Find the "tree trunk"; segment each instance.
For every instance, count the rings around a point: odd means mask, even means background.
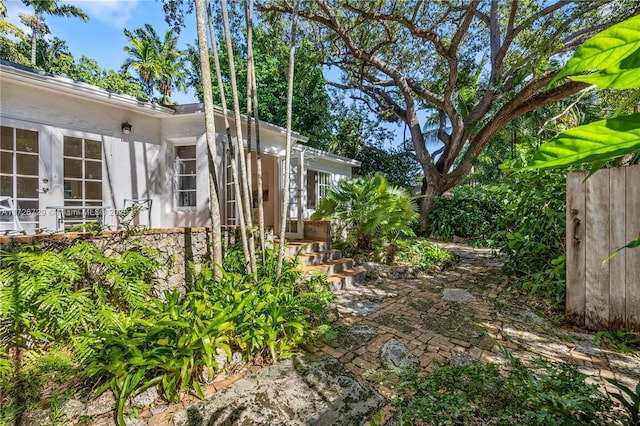
[[[249,234],[247,229],[252,225],[251,209],[248,184],[249,180],[247,175],[246,158],[244,152],[241,124],[241,117],[237,86],[232,42],[226,0],[221,0],[221,5],[226,44],[229,66],[229,72],[234,110],[234,118],[236,130],[236,153],[239,160],[240,171],[239,171],[236,189],[237,193],[237,202],[239,202],[240,224],[244,251],[247,262],[247,271],[250,275],[256,272],[255,244],[253,233]]]
[[[281,275],[285,251],[285,241],[288,203],[290,183],[290,167],[292,143],[291,129],[292,125],[293,82],[294,74],[295,50],[295,41],[298,1],[294,1],[290,41],[290,51],[288,77],[287,110],[286,137],[285,169],[283,172],[285,178],[284,183],[283,195],[280,225],[280,243],[277,267],[277,278]]]
[[[259,107],[257,93],[257,83],[255,75],[255,66],[252,41],[253,13],[253,1],[245,1],[246,22],[247,30],[247,53],[248,57],[247,66],[247,72],[248,78],[247,82],[248,90],[247,96],[253,101],[248,103],[247,117],[253,116],[255,127],[256,149],[256,174],[257,200],[253,200],[257,203],[258,209],[259,241],[262,258],[262,264],[265,264],[266,249],[265,238],[264,203],[262,191],[263,184],[262,165],[259,125]],[[253,111],[250,110],[252,105]]]
[[[222,265],[222,236],[220,210],[217,182],[218,182],[218,171],[216,166],[217,154],[212,87],[208,45],[206,31],[204,0],[195,0],[198,42],[205,114],[205,123],[208,152],[210,200],[210,211],[212,231],[212,259],[215,266]],[[220,278],[220,270],[214,266],[214,277]]]
[[[32,24],[31,47],[31,63],[34,67],[36,65],[36,61],[37,39],[37,34],[39,23],[39,19],[38,15],[35,15],[34,21]]]

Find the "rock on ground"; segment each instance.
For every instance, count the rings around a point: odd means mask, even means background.
[[[400,372],[408,370],[413,371],[419,371],[420,365],[418,358],[413,355],[402,342],[394,338],[392,338],[385,343],[380,350],[380,357],[383,365],[392,370],[398,371]]]
[[[281,425],[359,425],[367,421],[385,404],[386,400],[369,386],[360,382],[335,358],[326,356],[312,359],[297,357],[276,363],[238,381],[207,399],[176,413],[174,420],[175,426],[200,425],[254,425],[258,424]]]

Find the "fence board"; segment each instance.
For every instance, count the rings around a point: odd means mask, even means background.
[[[566,312],[569,319],[580,326],[584,325],[585,319],[584,315],[585,305],[585,234],[585,217],[586,189],[583,183],[586,173],[582,172],[574,172],[567,175],[566,204],[567,208],[566,223]]]
[[[640,331],[640,247],[630,249],[625,249],[624,252],[626,264],[626,312],[627,324],[626,329]],[[640,165],[626,167],[626,208],[627,212],[626,229],[626,242],[636,239],[640,236]]]
[[[609,169],[610,177],[609,185],[610,193],[610,203],[609,208],[610,214],[609,243],[609,249],[612,251],[626,244],[626,167],[615,168]],[[625,301],[626,281],[626,256],[618,255],[609,260],[609,316],[608,329],[615,330],[624,328],[626,313]]]
[[[609,254],[609,226],[610,222],[609,209],[610,195],[609,186],[609,169],[602,169],[586,180],[586,280],[587,284],[585,292],[585,325],[589,328],[601,330],[608,329],[609,311],[609,263],[601,263]]]

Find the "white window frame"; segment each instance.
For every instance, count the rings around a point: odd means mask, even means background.
[[[68,181],[81,183],[82,193],[80,198],[66,198],[63,193],[63,201],[65,207],[84,207],[103,206],[104,194],[103,182],[104,174],[104,144],[100,139],[88,138],[79,136],[63,135],[63,192],[65,191],[64,184]],[[96,221],[102,213],[88,211],[76,211],[70,210],[65,212],[65,227],[87,223]],[[64,159],[76,160],[80,160],[82,165],[82,177],[79,178],[66,176],[64,168]],[[64,149],[67,138],[81,140],[81,156],[64,155]],[[86,156],[86,146],[88,141],[100,143],[100,159],[90,158]],[[87,183],[100,184],[100,199],[95,198],[91,199],[87,198],[87,192],[86,187]],[[99,164],[100,174],[100,178],[87,178],[87,163]]]
[[[196,144],[186,144],[182,145],[173,145],[173,152],[174,174],[174,206],[177,210],[186,211],[192,211],[196,210],[197,206],[198,185],[197,184],[197,153]],[[183,148],[186,147],[193,147],[194,153],[194,157],[184,158],[180,158],[177,152],[179,148]],[[193,173],[182,173],[181,168],[182,162],[193,161],[196,166]],[[181,205],[181,200],[180,193],[193,193],[193,205]],[[181,189],[181,178],[188,178],[192,178],[195,183],[195,188]]]
[[[35,229],[39,228],[39,216],[36,209],[25,208],[24,204],[20,201],[30,202],[34,202],[39,205],[39,194],[35,191],[32,197],[19,196],[17,183],[19,178],[35,178],[39,181],[39,166],[37,175],[18,174],[18,163],[17,154],[31,156],[33,156],[33,161],[39,165],[40,151],[40,132],[34,130],[24,129],[12,126],[1,126],[11,130],[12,145],[11,149],[0,149],[4,155],[10,155],[12,159],[11,173],[0,173],[2,177],[11,179],[11,194],[5,194],[11,197],[13,205],[17,208],[16,212],[22,225],[30,229]],[[18,137],[18,131],[30,132],[35,134],[38,147],[36,152],[24,151],[18,151],[17,147]]]
[[[314,190],[314,197],[307,200],[306,208],[310,210],[315,210],[318,206],[321,199],[326,195],[328,188],[333,187],[333,179],[331,173],[312,169],[307,169],[307,178],[308,180],[312,174],[314,176],[314,180],[313,184]],[[309,182],[307,182],[307,188],[309,188]],[[309,201],[313,201],[313,204],[309,203]],[[309,197],[309,194],[306,195]]]

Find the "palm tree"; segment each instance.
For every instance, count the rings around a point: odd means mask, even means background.
[[[186,89],[185,81],[187,74],[184,63],[185,51],[177,49],[178,35],[170,29],[166,32],[158,54],[159,62],[159,67],[158,90],[162,96],[158,103],[168,105],[170,102],[169,98],[172,94],[173,87],[184,92]]]
[[[20,29],[8,21],[4,19],[8,16],[7,9],[4,0],[0,0],[0,32],[5,33],[10,33],[16,36],[24,39],[24,35]]]
[[[133,31],[133,32],[125,28],[124,33],[128,39],[130,44],[123,49],[128,56],[121,68],[121,72],[125,72],[132,68],[138,74],[143,86],[145,93],[150,100],[153,96],[154,85],[160,74],[160,68],[158,56],[159,48],[161,43],[153,27],[149,24],[145,24],[145,28],[139,28]]]
[[[177,34],[171,30],[167,30],[162,41],[149,23],[144,26],[133,31],[125,29],[124,34],[128,38],[130,45],[124,47],[124,51],[129,55],[122,66],[123,73],[131,67],[138,73],[146,94],[149,98],[153,98],[154,89],[158,90],[161,95],[159,102],[163,104],[168,104],[174,87],[184,91],[186,74],[183,58],[184,51],[177,49]]]
[[[50,32],[45,22],[44,15],[71,17],[78,17],[87,22],[88,16],[80,8],[65,4],[58,4],[58,0],[21,0],[27,6],[33,7],[35,14],[20,14],[21,22],[30,27],[32,31],[31,38],[31,64],[36,65],[36,55],[37,37],[39,33],[46,34]]]

